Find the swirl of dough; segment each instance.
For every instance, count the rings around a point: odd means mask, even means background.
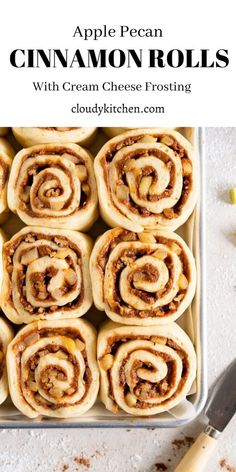
[[[94,301],[98,309],[105,310],[106,314],[114,321],[126,324],[145,325],[165,324],[175,320],[183,313],[190,304],[194,296],[196,284],[196,272],[194,258],[183,239],[174,233],[166,230],[158,230],[150,232],[135,233],[119,228],[106,231],[97,241],[93,249],[90,261],[90,270],[92,282]]]
[[[196,159],[190,144],[180,133],[171,129],[156,128],[152,129],[137,129],[123,133],[107,142],[99,152],[95,159],[95,170],[98,186],[99,200],[102,217],[111,226],[120,226],[140,233],[143,229],[169,229],[174,230],[184,223],[193,211],[195,205],[197,192],[196,171]]]
[[[132,326],[122,326],[108,321],[100,330],[98,338],[98,359],[101,376],[101,398],[107,409],[115,413],[120,409],[137,416],[145,416],[157,414],[172,408],[185,398],[190,389],[196,374],[196,356],[192,343],[184,331],[175,322],[165,326],[142,327]]]
[[[40,145],[25,149],[19,152],[14,159],[10,174],[8,193],[8,203],[11,210],[17,214],[26,224],[44,226],[56,228],[66,228],[78,230],[88,230],[97,217],[97,192],[92,160],[88,152],[75,144],[57,145],[49,145]]]
[[[92,325],[85,320],[57,320],[55,321],[42,321],[34,322],[20,330],[9,346],[7,354],[7,360],[10,395],[15,405],[22,413],[31,418],[35,418],[40,415],[63,418],[78,416],[90,409],[96,400],[99,384],[99,376],[96,361],[96,332]]]
[[[29,323],[34,320],[43,319],[72,318],[81,316],[90,308],[92,301],[88,262],[92,244],[88,236],[78,232],[35,227],[26,227],[11,238],[10,242],[5,243],[3,253],[3,268],[2,308],[7,317],[15,323]]]

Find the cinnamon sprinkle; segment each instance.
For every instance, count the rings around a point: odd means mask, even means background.
[[[174,446],[179,450],[184,447],[186,446],[189,447],[193,444],[194,440],[194,438],[189,436],[186,436],[182,439],[177,439],[173,441],[172,442],[173,446]]]
[[[89,458],[85,456],[82,453],[81,456],[78,456],[74,458],[74,462],[78,465],[80,465],[84,467],[85,469],[89,469],[90,467],[90,462]]]
[[[163,463],[156,463],[155,466],[155,470],[158,471],[165,471],[169,468]]]
[[[62,472],[66,472],[69,468],[70,467],[66,464],[65,463],[62,467]]]
[[[234,467],[230,466],[228,462],[227,462],[225,458],[224,458],[219,461],[219,466],[220,464],[221,469],[223,469],[228,472],[236,472],[236,467]]]

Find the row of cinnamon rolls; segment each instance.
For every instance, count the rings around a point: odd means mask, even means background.
[[[94,162],[90,153],[77,143],[89,144],[95,133],[95,128],[12,128],[16,138],[25,148],[19,151],[13,159],[14,151],[4,137],[0,139],[0,191],[1,199],[0,214],[3,221],[8,207],[21,218],[25,224],[84,231],[88,231],[98,216],[98,201],[101,216],[110,227],[118,226],[136,232],[157,229],[169,229],[174,230],[183,224],[193,211],[196,202],[197,186],[197,165],[193,150],[189,142],[178,132],[170,128],[132,129],[124,132],[106,142],[99,151]]]
[[[114,413],[120,411],[137,416],[148,416],[171,410],[184,399],[190,390],[196,375],[196,356],[192,343],[184,331],[175,322],[164,326],[141,327],[135,326],[123,326],[110,321],[105,323],[100,329],[97,340],[95,328],[87,321],[83,319],[44,321],[35,321],[24,327],[13,338],[13,332],[6,322],[0,319],[0,403],[4,402],[9,390],[11,398],[17,409],[30,418],[45,416],[60,418],[77,417],[90,410],[97,398],[100,385],[100,398],[108,410]]]
[[[32,418],[42,415],[56,417],[70,417],[79,416],[89,410],[96,400],[100,384],[100,397],[106,408],[114,413],[121,411],[137,416],[154,415],[171,409],[185,398],[190,390],[196,374],[196,357],[193,345],[187,335],[173,320],[177,319],[190,303],[194,294],[196,278],[194,259],[185,242],[176,234],[167,230],[137,233],[119,228],[108,230],[96,241],[93,250],[91,240],[87,235],[74,231],[35,227],[25,227],[5,243],[2,237],[3,255],[1,306],[6,316],[15,324],[28,324],[14,336],[6,321],[0,321],[0,397],[2,402],[6,397],[8,384],[13,402],[22,413]],[[106,322],[99,331],[97,345],[95,328],[86,320],[80,318],[91,306],[93,299],[98,309],[105,311],[112,321]]]
[[[194,257],[183,239],[175,233],[168,230],[145,231],[140,234],[120,228],[114,228],[103,233],[96,241],[93,248],[91,237],[76,231],[27,226],[20,230],[8,241],[4,243],[4,234],[0,233],[0,249],[3,256],[1,269],[2,285],[0,301],[3,312],[15,324],[29,323],[39,320],[71,319],[81,317],[89,310],[93,302],[98,309],[105,312],[110,319],[119,323],[138,326],[161,325],[174,321],[182,315],[191,303],[195,293],[196,283],[196,271]]]

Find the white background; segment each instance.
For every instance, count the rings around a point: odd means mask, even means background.
[[[202,427],[202,418],[199,418],[188,426],[177,430],[133,430],[128,432],[124,430],[82,430],[0,431],[0,472],[63,472],[63,464],[68,465],[68,472],[155,472],[154,463],[163,462],[169,466],[167,472],[172,472],[186,449],[176,451],[171,442],[176,439],[181,439],[186,435],[196,437]],[[235,356],[236,296],[236,273],[235,269],[236,251],[236,207],[229,202],[229,188],[236,185],[236,129],[222,128],[206,129],[206,220],[207,284],[206,288],[208,311],[207,315],[208,335],[208,367],[209,387],[218,378]],[[220,438],[215,452],[205,472],[228,472],[219,466],[219,461],[224,458],[236,471],[236,415]],[[87,469],[77,465],[73,459],[82,455],[88,458],[91,466]]]
[[[235,100],[236,59],[234,2],[230,0],[202,1],[192,2],[181,0],[177,2],[153,0],[138,2],[123,0],[116,2],[106,1],[87,1],[69,0],[65,2],[55,0],[35,2],[28,0],[8,1],[1,4],[0,55],[1,74],[0,79],[0,125],[54,125],[93,125],[153,126],[157,125],[180,126],[194,126],[198,125],[227,126],[236,124]],[[10,65],[9,56],[11,51],[18,48],[25,49],[79,49],[84,50],[88,48],[95,49],[163,49],[167,51],[171,49],[212,49],[213,54],[217,49],[229,49],[230,65],[223,69],[187,69],[183,67],[175,70],[169,67],[162,69],[135,68],[105,69],[47,69],[43,67],[39,69],[16,69]],[[192,84],[192,93],[104,93],[66,93],[61,92],[35,93],[31,81],[51,81],[51,80],[76,83],[114,81],[131,83],[149,81],[166,83],[175,81]],[[162,28],[164,37],[147,39],[117,38],[101,39],[95,42],[72,37],[77,25],[81,27],[99,27],[104,24],[115,27],[121,24],[126,24],[137,28],[142,27]],[[84,105],[94,104],[94,101],[112,103],[118,105],[123,101],[133,105],[165,105],[166,114],[122,115],[105,115],[99,118],[95,115],[79,115],[71,113],[71,106],[79,102]]]

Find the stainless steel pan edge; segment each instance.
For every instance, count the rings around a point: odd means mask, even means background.
[[[201,376],[194,402],[195,410],[194,416],[182,419],[163,419],[160,415],[156,417],[140,418],[125,416],[115,417],[111,419],[104,410],[104,415],[94,416],[95,417],[87,416],[66,420],[56,420],[48,418],[38,419],[40,420],[23,419],[17,415],[11,415],[5,420],[0,420],[0,429],[29,429],[74,428],[78,429],[83,428],[127,428],[131,429],[136,428],[176,428],[187,424],[199,415],[205,404],[207,397],[207,354],[206,331],[206,324],[205,277],[205,129],[198,127],[195,145],[198,146],[200,159],[200,189],[199,204],[200,208],[199,227],[200,263],[201,292],[200,296],[199,337],[201,348],[200,356],[198,352],[198,367],[201,371]]]

